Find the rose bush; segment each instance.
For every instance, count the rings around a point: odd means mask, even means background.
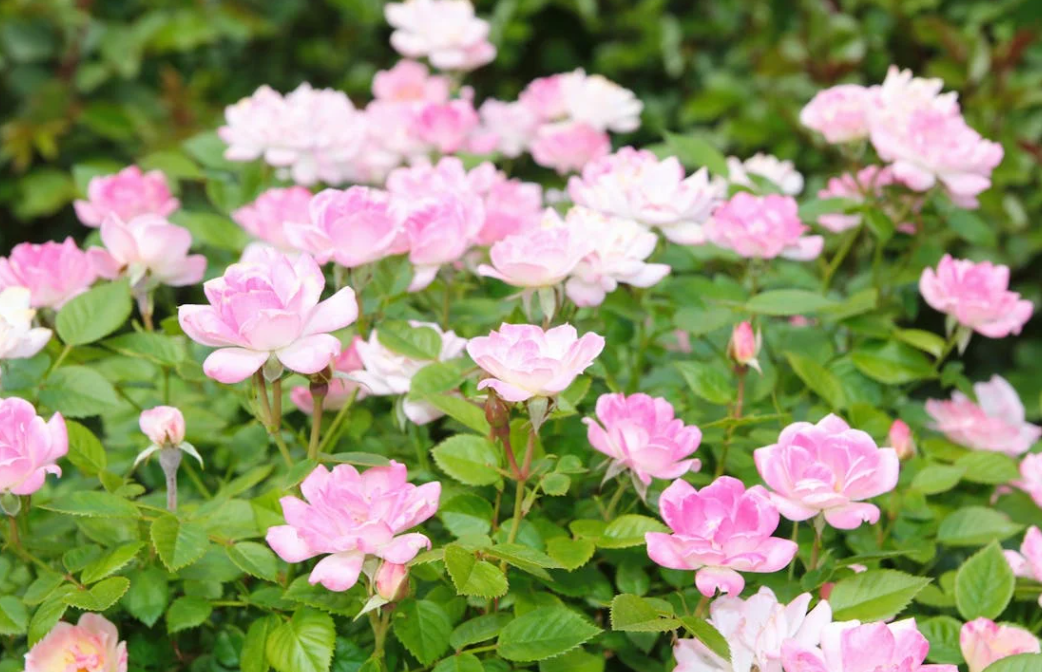
[[[389,42],[403,57],[372,75],[369,100],[305,83],[259,89],[226,109],[221,128],[190,141],[189,171],[133,165],[94,175],[73,207],[81,235],[42,243],[19,241],[0,261],[0,630],[1,672],[167,670],[461,672],[654,670],[692,672],[1022,672],[1042,670],[1042,482],[1035,382],[1015,370],[981,373],[973,351],[1029,331],[1040,290],[1018,281],[976,210],[987,198],[1005,148],[971,125],[957,96],[940,81],[894,67],[876,84],[843,83],[802,97],[805,140],[847,161],[847,172],[802,174],[800,163],[763,153],[726,157],[701,132],[668,133],[642,149],[626,142],[655,109],[593,68],[541,73],[509,100],[480,95],[467,83],[496,58],[499,34],[468,0],[410,0],[385,6]]]

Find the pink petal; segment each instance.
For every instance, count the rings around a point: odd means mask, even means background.
[[[357,582],[365,556],[362,552],[349,551],[329,555],[322,559],[311,572],[308,581],[312,585],[319,583],[329,590],[339,592],[347,590],[354,586]]]
[[[231,347],[217,350],[209,355],[203,365],[204,374],[220,382],[227,384],[235,384],[248,378],[263,366],[270,355],[266,352],[248,350],[244,348]]]

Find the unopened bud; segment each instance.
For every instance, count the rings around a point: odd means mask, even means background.
[[[734,327],[727,349],[728,356],[741,366],[749,366],[762,373],[757,357],[762,345],[762,338],[759,331],[754,333],[752,326],[748,321],[744,321]]]
[[[158,406],[140,413],[139,420],[139,426],[141,430],[155,445],[161,447],[181,445],[185,438],[185,420],[180,410],[170,406]]]
[[[913,457],[916,452],[916,446],[909,426],[903,421],[899,419],[894,421],[889,430],[889,441],[892,448],[894,448],[900,460],[907,460]]]
[[[503,431],[509,431],[510,415],[510,408],[507,404],[491,387],[487,389],[488,395],[484,407],[485,417],[492,430],[493,434],[497,434]]]
[[[408,569],[405,565],[384,561],[375,576],[376,591],[379,596],[390,602],[399,601],[408,596],[410,588],[408,577]]]

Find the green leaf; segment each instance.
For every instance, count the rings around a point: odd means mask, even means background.
[[[703,619],[693,616],[684,616],[679,619],[692,635],[719,657],[729,663],[731,659],[729,644],[716,628]]]
[[[132,542],[120,546],[107,553],[101,558],[89,564],[83,569],[80,579],[82,583],[87,584],[93,583],[108,576],[122,568],[134,559],[138,552],[145,546],[145,542]]]
[[[439,359],[442,345],[441,335],[433,328],[426,326],[415,327],[407,323],[401,322],[382,322],[377,331],[377,338],[383,346],[394,352],[416,360],[429,360],[434,361]]]
[[[118,329],[126,322],[132,312],[132,304],[128,284],[124,281],[101,284],[73,298],[62,307],[56,318],[56,329],[59,336],[66,345],[73,346],[87,344],[97,341]]]
[[[270,668],[267,657],[266,650],[267,641],[270,634],[280,626],[281,622],[278,616],[271,615],[258,618],[251,623],[244,639],[240,655],[240,664],[241,672],[267,672]]]
[[[1042,667],[1042,654],[1033,653],[1010,656],[996,661],[987,667],[983,672],[1038,672]]]
[[[67,584],[42,603],[36,610],[30,620],[28,636],[28,645],[32,646],[46,635],[62,617],[69,606],[65,599],[68,594],[76,590],[73,586]]]
[[[164,514],[154,520],[150,529],[150,536],[162,562],[171,571],[176,571],[196,561],[204,555],[209,546],[207,531],[201,524],[181,521],[175,516],[170,514]]]
[[[452,629],[451,621],[442,606],[430,600],[416,600],[412,599],[401,602],[393,613],[392,622],[395,636],[410,653],[424,666],[430,665],[444,654],[449,645],[449,639]]]
[[[497,471],[500,461],[499,451],[494,444],[483,437],[471,435],[461,434],[446,439],[432,449],[432,455],[439,468],[453,478],[466,485],[477,486],[490,485],[500,481],[501,477]]]
[[[563,496],[568,493],[571,483],[571,478],[564,474],[558,473],[550,473],[543,477],[539,483],[544,493],[550,496]]]
[[[975,213],[959,208],[950,208],[947,212],[945,218],[946,225],[959,236],[971,244],[986,247],[995,248],[998,243],[998,238],[994,227],[989,225]]]
[[[535,609],[509,623],[501,632],[498,639],[498,652],[501,657],[514,662],[525,662],[536,661],[554,657],[576,648],[601,633],[601,629],[593,625],[580,615],[563,606],[549,606]]]
[[[912,487],[927,495],[938,494],[950,490],[956,486],[965,474],[965,469],[961,467],[937,464],[931,464],[916,473],[912,481]]]
[[[353,617],[357,615],[362,606],[360,596],[355,592],[351,591],[337,592],[328,590],[320,585],[313,585],[308,582],[307,575],[296,578],[283,595],[284,599],[289,600],[333,614]]]
[[[715,307],[685,307],[679,309],[674,315],[674,323],[678,328],[688,332],[695,336],[702,336],[722,328],[730,326],[739,321],[739,315],[727,308]]]
[[[444,659],[433,668],[432,672],[484,672],[485,669],[479,659],[472,654],[463,652]]]
[[[560,568],[559,564],[550,556],[536,549],[516,543],[502,543],[483,551],[488,555],[505,561],[511,565],[545,580],[550,580],[550,575],[544,570]]]
[[[101,443],[91,431],[81,424],[72,420],[66,420],[66,426],[68,433],[68,459],[82,472],[88,476],[95,476],[107,468],[107,455]]]
[[[766,315],[779,316],[804,315],[812,314],[836,305],[835,302],[819,294],[804,290],[792,289],[782,289],[763,292],[753,297],[746,303],[745,308],[750,312]]]
[[[205,131],[193,136],[182,143],[185,152],[205,167],[229,171],[237,171],[244,167],[242,163],[229,161],[223,157],[227,146],[215,131]]]
[[[931,332],[917,329],[898,329],[893,332],[894,337],[903,342],[927,353],[936,358],[940,356],[944,349],[945,345],[945,340],[939,336]]]
[[[41,603],[46,599],[60,586],[64,583],[65,577],[61,574],[57,572],[41,571],[33,582],[28,587],[21,600],[28,605],[36,605]]]
[[[991,485],[1001,485],[1020,479],[1020,472],[1017,462],[1012,458],[1004,454],[984,451],[971,451],[957,460],[955,464],[965,470],[964,480],[975,483]]]
[[[40,402],[49,408],[62,413],[67,418],[78,418],[98,415],[112,411],[119,406],[120,401],[111,383],[95,370],[84,366],[64,366],[51,373],[40,392]]]
[[[295,612],[290,620],[271,631],[267,638],[266,647],[268,662],[279,672],[327,672],[330,668],[334,649],[336,634],[332,617],[322,612],[305,608]]]
[[[1016,579],[997,541],[993,541],[961,565],[956,575],[955,584],[956,605],[960,614],[967,621],[982,617],[994,620],[1003,612],[1013,596]]]
[[[604,656],[591,653],[579,648],[553,658],[544,660],[539,662],[539,672],[604,672],[606,662]]]
[[[949,514],[939,525],[937,536],[939,542],[948,546],[983,546],[994,540],[1001,541],[1019,532],[1023,527],[1012,521],[1005,513],[982,506],[968,506]]]
[[[139,514],[137,507],[128,500],[106,492],[90,491],[76,491],[61,496],[40,506],[44,509],[76,516],[95,517],[115,517],[136,518]]]
[[[885,245],[893,236],[896,230],[896,226],[890,217],[884,212],[875,208],[866,208],[863,213],[863,220],[865,224],[872,233],[878,240],[878,245]]]
[[[612,601],[610,609],[610,616],[612,629],[618,631],[645,632],[663,632],[680,628],[680,621],[672,617],[672,610],[668,613],[663,613],[648,600],[636,595],[628,594],[622,594],[615,597]]]
[[[830,371],[814,360],[794,352],[786,352],[785,355],[794,371],[803,382],[833,409],[843,409],[847,404],[841,380]]]
[[[485,418],[483,409],[471,402],[457,396],[447,395],[433,395],[422,398],[425,402],[434,406],[453,419],[484,436],[490,433],[490,426]]]
[[[586,539],[573,539],[566,537],[556,537],[546,541],[547,554],[552,558],[564,569],[572,571],[586,564],[592,557],[596,548],[594,543]]]
[[[197,627],[206,621],[212,612],[213,608],[209,601],[203,598],[187,596],[176,599],[170,606],[166,614],[167,630],[170,634]]]
[[[458,625],[452,632],[449,639],[451,646],[457,650],[491,639],[497,636],[506,624],[512,620],[513,616],[507,612],[496,612],[473,618]]]
[[[646,532],[669,532],[668,528],[658,520],[645,516],[634,514],[628,514],[619,517],[610,522],[597,542],[598,546],[602,548],[615,549],[644,545]]]
[[[956,665],[962,664],[964,660],[961,652],[960,639],[961,622],[949,616],[938,616],[917,622],[918,628],[927,639],[930,645],[927,660],[933,663]]]
[[[169,585],[166,573],[156,567],[150,567],[130,574],[131,586],[122,599],[122,605],[130,614],[149,627],[153,626],[164,612],[169,601]]]
[[[725,156],[705,139],[696,135],[683,135],[666,132],[665,137],[666,143],[683,165],[691,169],[706,167],[711,174],[725,178],[729,177],[729,170]]]
[[[799,216],[802,221],[816,223],[821,215],[832,214],[844,214],[847,210],[859,206],[858,202],[850,199],[842,198],[824,198],[822,199],[813,199],[806,201],[799,206]]]
[[[730,403],[733,398],[735,385],[731,379],[731,375],[720,365],[696,361],[677,362],[676,367],[684,378],[693,392],[699,397],[713,404],[722,405]]]
[[[457,538],[469,534],[487,534],[491,531],[493,512],[492,504],[487,500],[475,494],[466,493],[454,497],[440,506],[438,510],[438,515],[449,531]]]
[[[489,562],[477,559],[473,552],[464,549],[456,544],[451,544],[445,547],[444,562],[458,594],[486,598],[495,598],[506,594],[508,587],[507,578],[499,568]]]
[[[7,595],[0,598],[0,635],[11,636],[18,636],[28,633],[29,616],[24,603],[18,597]]]
[[[136,332],[112,337],[102,342],[103,346],[117,353],[129,356],[144,358],[158,365],[171,367],[176,366],[186,359],[186,349],[183,337],[177,337],[147,332]]]
[[[104,611],[117,602],[129,589],[130,582],[128,578],[119,576],[105,579],[94,585],[88,590],[79,589],[68,593],[65,597],[65,601],[69,606],[73,606],[86,611]]]
[[[434,362],[419,370],[411,380],[408,398],[412,400],[421,400],[428,396],[442,394],[457,389],[463,379],[459,366],[453,362]]]
[[[226,216],[208,212],[192,212],[181,210],[168,217],[170,221],[188,230],[192,235],[193,241],[198,244],[202,244],[215,249],[224,250],[236,253],[241,252],[250,241],[249,235],[240,227]]]
[[[933,367],[923,354],[914,348],[896,341],[888,341],[884,343],[877,342],[865,344],[854,349],[851,358],[856,368],[865,375],[882,383],[895,385],[936,377]]]
[[[244,541],[225,548],[227,554],[234,564],[248,574],[274,582],[278,580],[278,562],[275,555],[268,546],[256,542]]]
[[[837,582],[830,595],[829,600],[836,621],[853,620],[857,619],[863,622],[886,620],[899,614],[924,587],[930,583],[930,578],[914,576],[894,570],[883,569],[867,571]]]
[[[138,160],[137,164],[144,170],[161,170],[171,182],[181,179],[203,179],[204,175],[194,161],[180,151],[159,151],[148,155]]]

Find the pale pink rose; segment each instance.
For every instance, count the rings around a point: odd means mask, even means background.
[[[442,265],[457,261],[465,254],[484,222],[484,211],[482,201],[469,194],[457,195],[450,192],[406,204],[403,227],[408,246],[409,261],[414,265],[413,279],[408,289],[412,292],[419,291],[430,285]]]
[[[682,244],[696,244],[704,242],[702,226],[724,194],[717,185],[712,184],[705,168],[687,177],[681,164],[674,156],[661,160],[649,151],[625,147],[615,153],[591,162],[583,168],[581,176],[570,177],[568,191],[574,202],[606,214],[634,220],[646,225],[659,227],[669,240]]]
[[[883,195],[886,187],[897,183],[890,168],[871,165],[862,169],[855,175],[848,173],[829,179],[826,188],[818,191],[818,199],[840,198],[845,199],[853,203],[863,203],[868,195],[879,197]],[[861,222],[862,216],[858,214],[829,213],[819,216],[818,223],[833,233],[838,233],[857,227]]]
[[[504,399],[510,402],[525,401],[535,396],[552,397],[564,390],[584,371],[589,367],[604,348],[604,338],[594,333],[586,333],[580,338],[575,328],[566,324],[545,331],[536,325],[514,325],[505,323],[488,336],[472,338],[467,345],[467,352],[477,365],[490,376],[479,382],[478,389],[492,388]]]
[[[139,417],[139,426],[142,432],[156,445],[161,447],[166,445],[177,446],[185,441],[185,420],[180,410],[170,406],[158,406],[151,409],[142,411]]]
[[[990,338],[1003,338],[1012,334],[1017,335],[1033,313],[1032,303],[1009,289],[1010,268],[1004,265],[995,265],[987,261],[976,263],[969,260],[954,259],[947,253],[941,260],[936,270],[929,268],[924,269],[918,285],[922,296],[931,307],[952,317],[960,324]]]
[[[554,169],[561,174],[580,171],[589,162],[607,155],[612,148],[608,134],[584,123],[568,121],[544,125],[539,128],[530,149],[533,158],[538,165]]]
[[[757,357],[762,346],[762,336],[758,329],[755,333],[749,321],[743,321],[734,327],[727,348],[727,355],[740,366],[749,366],[762,373]]]
[[[286,524],[269,528],[266,535],[267,544],[286,562],[298,563],[320,555],[326,555],[311,570],[309,584],[321,583],[328,590],[345,591],[356,584],[366,556],[373,556],[395,564],[405,564],[414,558],[421,549],[430,549],[431,541],[421,533],[404,533],[430,518],[438,510],[441,483],[433,482],[418,486],[407,483],[407,471],[404,465],[392,460],[389,466],[371,468],[360,474],[352,465],[340,464],[330,471],[320,464],[300,485],[304,500],[289,496],[280,499]]]
[[[879,124],[901,118],[916,110],[927,109],[950,116],[957,116],[960,112],[956,92],[942,93],[944,82],[938,78],[925,78],[915,77],[911,70],[902,70],[892,64],[882,85],[870,87],[870,93],[868,111],[870,124]]]
[[[1025,455],[1019,467],[1021,478],[1011,484],[1030,495],[1037,505],[1042,509],[1042,454]]]
[[[310,200],[309,217],[301,223],[289,221],[285,228],[285,235],[293,247],[313,255],[317,263],[324,264],[331,260],[346,268],[353,268],[373,262],[391,254],[394,244],[403,231],[400,217],[393,211],[391,195],[381,190],[354,185],[345,190],[325,189]]]
[[[701,439],[701,432],[697,426],[684,424],[683,420],[674,417],[674,409],[667,400],[638,393],[628,396],[620,393],[600,395],[596,404],[596,419],[586,418],[582,421],[588,426],[587,437],[593,448],[612,459],[607,478],[629,469],[644,486],[650,485],[652,478],[675,479],[690,471],[700,469],[701,464],[698,459],[685,459],[698,449]]]
[[[177,198],[173,198],[163,173],[157,170],[143,173],[137,166],[130,166],[115,174],[95,177],[89,181],[87,189],[87,200],[76,200],[73,205],[77,216],[83,224],[92,227],[99,227],[108,215],[114,215],[123,220],[129,220],[141,215],[169,216],[181,206]]]
[[[538,120],[543,122],[558,121],[564,118],[567,114],[563,92],[563,81],[567,74],[557,74],[550,76],[538,78],[531,81],[519,95],[519,102],[536,116]]]
[[[88,290],[99,276],[94,263],[86,252],[79,249],[72,238],[68,237],[63,242],[49,241],[41,244],[21,243],[13,247],[8,257],[0,259],[0,289],[15,286],[25,287],[30,290],[32,307],[60,309],[68,300]]]
[[[818,92],[810,102],[801,110],[800,121],[804,126],[822,134],[829,143],[838,144],[862,139],[868,137],[869,132],[866,114],[871,94],[869,90],[859,85],[847,84],[832,87]]]
[[[640,126],[640,115],[644,105],[632,92],[600,75],[587,75],[581,68],[563,75],[559,82],[562,101],[566,116],[573,121],[587,125],[597,130],[623,133],[635,131]]]
[[[820,641],[821,631],[831,620],[831,608],[827,602],[821,601],[808,612],[812,596],[804,592],[787,605],[779,603],[771,588],[761,587],[757,593],[745,600],[733,595],[722,596],[710,603],[710,616],[708,620],[724,637],[730,645],[731,662],[725,661],[696,639],[680,639],[674,647],[674,655],[677,661],[676,672],[751,672],[754,668],[760,672],[782,672],[781,649],[785,642],[794,640],[807,647],[817,646]]]
[[[631,220],[609,217],[584,207],[574,207],[568,213],[566,226],[593,243],[593,250],[583,257],[571,272],[565,286],[567,296],[578,306],[600,306],[607,294],[616,290],[620,282],[637,287],[649,287],[659,282],[672,270],[665,264],[647,263],[646,259],[653,253],[659,239],[653,232]]]
[[[773,194],[758,197],[747,192],[739,192],[715,210],[713,215],[703,228],[707,240],[719,247],[729,249],[746,258],[772,259],[779,256],[790,259],[804,261],[817,258],[823,249],[824,239],[817,235],[804,235],[810,230],[799,220],[797,203],[792,197]]]
[[[1017,577],[1026,578],[1042,583],[1042,530],[1037,526],[1031,526],[1026,533],[1019,552],[1010,550],[1004,551],[1004,555],[1012,570]],[[1042,607],[1042,595],[1038,601]]]
[[[318,302],[326,281],[317,263],[306,253],[291,259],[273,250],[262,250],[256,262],[231,264],[222,276],[204,283],[204,290],[210,305],[184,305],[179,307],[179,322],[186,334],[200,344],[219,349],[209,355],[203,365],[205,374],[220,382],[230,384],[242,381],[257,371],[272,357],[291,370],[307,375],[320,372],[341,349],[339,341],[329,333],[348,326],[356,319],[358,310],[354,291],[346,286],[327,300]]]
[[[434,196],[448,192],[459,194],[474,191],[474,180],[468,173],[462,161],[457,157],[443,157],[435,164],[425,161],[418,162],[414,165],[395,169],[388,175],[386,187],[389,192],[413,199],[426,196]],[[487,173],[487,169],[481,169],[481,174]],[[491,183],[491,179],[487,177],[484,181]]]
[[[31,306],[31,295],[29,290],[24,287],[11,286],[0,291],[0,359],[22,359],[32,357],[45,347],[52,335],[51,329],[33,327],[33,322],[36,312]]]
[[[583,226],[571,225],[578,215],[575,210],[568,213],[568,222],[560,220],[555,211],[547,209],[542,226],[509,236],[493,244],[489,253],[491,265],[481,264],[477,270],[480,275],[497,279],[513,286],[527,288],[549,287],[561,283],[593,249],[594,243]]]
[[[505,102],[493,99],[487,99],[482,104],[479,111],[483,127],[497,137],[496,151],[509,158],[517,158],[527,149],[535,134],[539,120],[534,112],[521,102]]]
[[[232,219],[255,238],[265,242],[284,252],[291,252],[295,250],[286,233],[287,225],[292,224],[305,226],[310,223],[309,207],[312,197],[311,191],[304,187],[295,186],[287,188],[272,188],[264,192],[253,202],[237,209],[231,213]]]
[[[744,161],[734,157],[728,157],[727,162],[729,173],[728,181],[732,184],[752,189],[757,187],[748,175],[755,175],[766,179],[780,189],[783,194],[791,196],[797,195],[803,190],[804,180],[802,174],[795,170],[794,164],[790,161],[780,160],[776,156],[758,153]]]
[[[472,135],[479,129],[480,119],[470,100],[464,99],[456,99],[443,103],[429,103],[423,106],[417,116],[414,131],[419,138],[442,154],[449,154],[470,148],[469,143]]]
[[[367,105],[364,112],[366,128],[366,138],[363,148],[349,165],[350,170],[344,172],[347,180],[382,186],[390,172],[404,163],[426,162],[430,148],[417,134],[418,118],[423,103],[374,100]]]
[[[373,79],[372,92],[375,99],[396,102],[424,102],[443,103],[449,101],[451,84],[447,77],[431,75],[427,67],[421,63],[406,59],[398,61],[390,70],[377,71]]]
[[[1002,377],[995,375],[988,381],[974,384],[975,403],[960,391],[954,391],[950,401],[930,399],[926,403],[926,411],[934,420],[933,428],[941,432],[954,442],[972,449],[1004,453],[1013,457],[1026,453],[1042,435],[1042,427],[1026,422],[1024,407],[1015,389]]]
[[[126,672],[128,665],[127,645],[119,637],[116,627],[100,614],[82,613],[76,626],[60,620],[42,639],[37,642],[25,656],[25,672]]]
[[[347,378],[347,374],[355,373],[363,368],[363,363],[358,353],[358,345],[364,341],[360,336],[355,336],[350,345],[344,349],[330,362],[334,376],[328,383],[328,390],[322,404],[323,410],[337,410],[341,409],[354,392],[356,399],[363,399],[368,391],[355,381]],[[291,391],[291,401],[303,412],[309,415],[314,412],[314,402],[308,386],[296,386]]]
[[[385,600],[394,601],[403,598],[408,595],[409,584],[408,579],[409,571],[407,565],[383,561],[375,577],[375,593]]]
[[[957,665],[941,664],[923,664],[930,647],[928,640],[918,631],[914,618],[887,624],[882,622],[862,624],[858,621],[833,622],[822,628],[820,647],[808,646],[797,640],[786,641],[782,647],[782,664],[785,672],[875,672],[885,670],[897,672],[958,672]]]
[[[38,416],[32,404],[20,398],[10,397],[0,400],[0,493],[10,493],[16,495],[31,495],[43,486],[46,474],[61,476],[63,470],[55,463],[68,452],[68,439],[65,421],[60,413],[55,413],[48,422]]]
[[[777,443],[754,451],[754,459],[760,475],[772,491],[771,498],[783,516],[792,521],[807,520],[821,513],[832,527],[846,530],[858,528],[863,522],[877,523],[880,513],[878,507],[863,501],[893,490],[897,483],[900,465],[894,448],[879,448],[868,433],[852,428],[838,416],[828,415],[816,424],[796,421],[781,432]]]
[[[785,567],[793,560],[798,548],[796,542],[771,536],[779,524],[779,513],[763,486],[753,486],[747,490],[741,481],[724,475],[699,491],[685,481],[677,480],[662,493],[659,502],[661,515],[673,533],[648,532],[645,536],[649,558],[658,564],[671,569],[696,570],[695,583],[701,595],[712,597],[717,590],[736,597],[744,588],[745,580],[739,572],[772,573]]]
[[[539,227],[543,214],[542,186],[535,183],[523,182],[517,179],[507,179],[503,173],[499,172],[494,180],[482,194],[484,201],[485,220],[475,240],[476,245],[489,246],[509,236],[526,232]]]
[[[349,374],[349,379],[361,386],[360,390],[375,396],[405,395],[410,391],[412,378],[434,360],[414,359],[388,349],[380,342],[377,330],[372,330],[367,341],[357,340],[354,345],[361,365]],[[444,362],[460,358],[468,342],[450,330],[444,331],[435,323],[411,321],[410,325],[415,328],[429,328],[437,332],[441,339],[441,347],[437,361]],[[404,399],[403,410],[407,418],[416,425],[424,425],[443,416],[443,412],[427,402]]]
[[[960,632],[960,647],[962,654],[968,665],[968,672],[983,672],[990,665],[999,660],[1013,655],[1042,652],[1039,641],[1030,631],[1011,625],[1000,625],[987,618],[978,618],[963,625]]]
[[[188,255],[192,242],[191,233],[185,228],[172,224],[162,217],[151,215],[142,215],[126,222],[113,215],[109,215],[102,224],[100,234],[105,248],[91,248],[88,253],[100,275],[111,280],[125,274],[133,287],[149,287],[160,284],[178,287],[196,284],[203,279],[207,262],[205,255]]]
[[[228,146],[223,156],[230,161],[252,161],[265,155],[266,151],[276,143],[283,123],[282,118],[286,116],[286,105],[283,95],[266,85],[262,85],[251,95],[225,108],[225,125],[218,128],[217,134]]]
[[[916,452],[916,445],[909,426],[903,420],[895,419],[889,430],[888,436],[890,445],[896,452],[900,460],[907,460],[913,458]]]
[[[496,54],[496,48],[488,41],[489,27],[488,22],[475,16],[473,6],[469,0],[406,0],[405,2],[389,3],[384,8],[385,18],[395,30],[391,36],[391,45],[402,55],[411,58],[426,57],[434,67],[444,70],[473,70],[492,61]]]

